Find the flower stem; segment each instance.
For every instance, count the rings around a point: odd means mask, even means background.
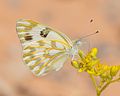
[[[120,78],[119,78],[117,79],[116,79],[107,83],[103,86],[99,92],[100,95],[111,83],[112,83],[116,82],[120,80]],[[100,96],[99,94],[98,96]]]
[[[94,86],[96,90],[96,93],[99,94],[99,91],[97,85],[95,78],[94,79],[93,75],[90,74],[90,76],[92,80]],[[101,95],[97,95],[99,96]]]

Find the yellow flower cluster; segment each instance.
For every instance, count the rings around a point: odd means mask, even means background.
[[[90,52],[85,55],[80,49],[79,54],[80,58],[77,60],[73,60],[72,62],[72,66],[76,68],[77,70],[78,68],[78,72],[82,72],[84,71],[88,73],[96,76],[100,76],[102,78],[106,80],[112,80],[115,75],[116,77],[116,75],[120,69],[120,66],[109,66],[104,64],[100,64],[100,60],[96,57],[98,56],[96,56],[98,51],[97,48],[93,48]]]
[[[106,86],[108,86],[112,83],[119,81],[120,81],[120,65],[116,66],[110,66],[103,64],[101,64],[99,59],[97,57],[97,52],[98,52],[97,48],[93,48],[91,51],[86,54],[84,54],[84,52],[80,50],[79,53],[79,57],[81,57],[76,60],[73,60],[71,64],[73,64],[71,65],[79,71],[77,72],[87,72],[90,76],[96,89],[97,95],[98,96],[100,96],[103,90],[106,90],[104,89],[108,87]],[[95,79],[95,77],[99,77],[100,78],[99,82],[96,81],[99,81]]]

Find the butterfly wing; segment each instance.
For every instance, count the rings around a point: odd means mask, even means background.
[[[54,70],[58,71],[63,65],[68,57],[68,54],[67,56],[66,51],[70,49],[72,47],[72,43],[70,39],[64,34],[59,32],[54,31],[53,29],[44,25],[42,25],[38,23],[31,20],[27,20],[21,19],[17,21],[17,25],[16,27],[18,34],[20,40],[22,45],[23,51],[23,60],[25,63],[36,76],[40,76],[45,74],[53,70]]]

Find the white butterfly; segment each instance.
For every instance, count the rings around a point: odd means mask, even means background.
[[[73,57],[77,54],[79,45],[81,44],[80,40],[75,40],[77,41],[73,42],[64,34],[60,32],[56,31],[49,27],[48,26],[42,25],[38,23],[31,20],[27,20],[21,19],[17,21],[17,27],[16,27],[18,34],[19,37],[22,45],[23,51],[23,60],[25,63],[36,76],[39,76],[44,75],[49,72],[54,70],[57,71],[62,67],[66,60],[70,57],[75,58]]]

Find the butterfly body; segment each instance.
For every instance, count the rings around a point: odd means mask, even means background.
[[[16,29],[17,27],[18,36],[20,39],[22,45],[23,53],[23,60],[24,62],[35,75],[38,76],[44,75],[54,70],[57,71],[62,68],[63,65],[68,58],[71,57],[73,58],[77,53],[78,51],[78,45],[75,41],[74,43],[64,34],[60,32],[56,31],[49,27],[44,25],[42,25],[38,23],[31,20],[27,20],[21,19],[17,21]]]

